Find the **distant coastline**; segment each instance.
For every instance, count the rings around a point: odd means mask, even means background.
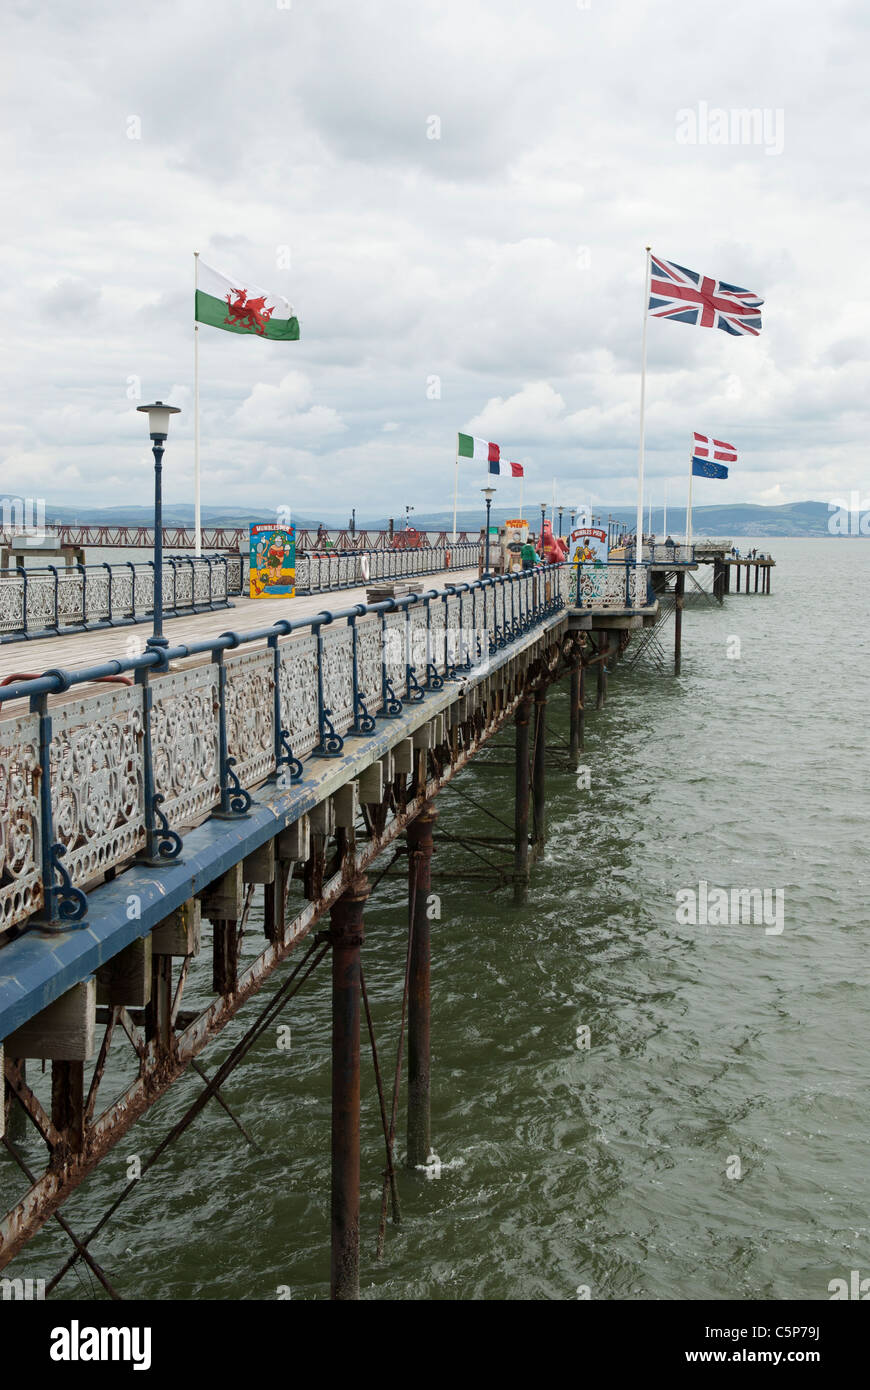
[[[827,502],[806,501],[772,506],[744,503],[694,507],[692,530],[695,535],[766,538],[830,538],[837,533],[828,526],[834,518]],[[46,524],[72,524],[149,526],[153,514],[149,506],[127,506],[78,508],[46,505]],[[202,525],[246,526],[251,522],[272,520],[274,514],[266,508],[252,509],[202,506]],[[299,529],[316,529],[321,522],[327,529],[349,529],[349,515],[330,508],[317,512],[307,509],[291,516]],[[676,537],[685,533],[685,510],[681,507],[668,507],[666,519],[661,507],[652,507],[652,530],[657,534],[668,531]],[[426,531],[451,531],[453,524],[452,511],[421,511],[412,516],[412,525]],[[193,526],[193,505],[164,503],[164,526]],[[633,531],[637,513],[633,506],[601,506],[593,507],[593,514],[605,518],[611,517]],[[386,515],[364,516],[356,515],[356,530],[379,530],[387,528],[391,519]],[[480,512],[464,508],[456,516],[459,530],[477,530],[482,523]],[[517,512],[516,503],[508,507],[493,506],[492,521],[502,522]],[[538,514],[538,504],[525,504],[524,515],[533,523]],[[855,515],[850,534],[842,539],[862,539]],[[399,508],[392,524],[399,530],[404,523],[404,514]],[[571,513],[563,511],[563,531],[567,529]]]

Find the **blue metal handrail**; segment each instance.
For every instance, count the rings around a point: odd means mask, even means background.
[[[136,576],[150,571],[153,579],[154,560],[136,562],[128,561],[113,565],[108,562],[85,564],[78,562],[64,569],[53,565],[0,569],[0,592],[7,586],[17,586],[21,599],[21,624],[0,632],[0,643],[54,636],[62,632],[93,630],[145,621],[152,609],[137,610]],[[190,610],[194,612],[228,606],[231,595],[241,591],[230,584],[229,557],[215,554],[198,557],[164,557],[164,563],[174,575],[171,596],[167,594],[166,613],[173,615],[178,612],[177,579],[179,565],[189,565],[191,578]],[[78,583],[74,612],[68,612],[63,627],[60,600],[61,584],[70,580]],[[45,625],[38,628],[30,626],[31,609],[35,586],[41,581],[48,581],[47,592],[39,603],[39,619]],[[208,574],[208,602],[196,602],[196,565],[204,566]],[[106,579],[106,608],[104,614],[98,599],[94,613],[90,612],[94,581],[98,576]],[[220,565],[224,567],[224,597],[215,597],[214,568]],[[118,598],[118,585],[122,575],[130,584],[130,605]],[[241,560],[235,559],[239,582],[241,578]]]
[[[26,872],[28,893],[12,901],[6,884],[0,894],[0,931],[39,912],[39,924],[58,930],[84,919],[88,903],[81,886],[99,869],[128,862],[141,844],[146,862],[158,865],[176,860],[183,844],[163,810],[152,744],[152,701],[175,697],[149,680],[151,674],[189,678],[199,689],[214,691],[216,703],[217,779],[202,807],[221,817],[246,816],[252,799],[239,777],[231,744],[228,652],[265,642],[272,657],[265,662],[273,682],[267,756],[261,750],[243,773],[249,786],[271,775],[297,782],[304,771],[282,719],[296,707],[286,704],[279,690],[286,647],[279,639],[306,631],[316,639],[316,716],[309,714],[305,748],[327,757],[342,753],[345,732],[370,733],[377,717],[391,718],[472,667],[564,608],[562,585],[566,567],[560,563],[521,575],[492,576],[367,604],[277,622],[245,633],[229,631],[214,637],[115,659],[75,671],[56,668],[0,688],[0,707],[21,699],[29,700],[29,728],[0,721],[0,736],[10,726],[6,758],[18,767],[24,788],[22,804],[13,809],[20,821],[30,803],[32,856]],[[112,699],[111,719],[128,720],[130,743],[142,789],[131,840],[107,843],[84,836],[85,861],[81,860],[82,840],[68,834],[65,845],[54,830],[57,761],[64,758],[64,738],[74,738],[89,722],[76,722],[75,706],[48,707],[51,696],[106,679],[130,686],[130,675],[138,692],[120,690]],[[325,629],[343,621],[353,636],[339,644],[340,660],[352,663],[350,703],[335,715],[326,686]],[[381,689],[377,693],[360,689],[360,618],[379,618]],[[198,665],[171,673],[169,664],[208,653],[217,677]],[[411,635],[426,637],[426,667],[419,669]],[[431,637],[436,628],[445,640],[444,654],[431,659]],[[399,656],[388,657],[388,642],[395,633],[405,647]],[[253,653],[251,670],[262,681],[264,664]],[[425,624],[412,624],[412,611],[425,609]],[[104,714],[98,703],[92,721],[96,731]],[[254,715],[263,707],[258,694],[249,706]],[[53,744],[53,721],[60,725],[59,744]],[[450,634],[458,635],[459,649],[450,651]],[[160,747],[164,768],[171,746]],[[522,587],[527,597],[523,606],[515,599]],[[67,845],[72,846],[72,858],[66,863]],[[389,619],[405,615],[400,625]]]
[[[572,577],[576,581],[575,600],[577,607],[596,607],[621,606],[627,609],[635,609],[639,606],[651,606],[656,602],[651,580],[651,565],[649,561],[643,561],[639,564],[628,557],[603,561],[574,561],[572,567],[575,573]],[[644,605],[638,605],[632,600],[632,577],[639,568],[645,571],[646,583]],[[580,581],[584,574],[602,582],[603,592],[595,592],[585,601],[581,600]],[[620,604],[613,603],[618,597]]]
[[[326,623],[406,608],[422,600],[427,602],[442,595],[482,589],[487,585],[515,582],[523,577],[519,572],[506,575],[485,577],[468,583],[446,584],[443,590],[429,590],[422,594],[410,594],[369,604],[359,604],[334,612],[326,610],[314,616],[278,620],[272,625],[240,634],[232,631],[211,639],[168,647],[160,655],[153,648],[138,656],[112,660],[92,667],[70,671],[54,668],[31,680],[16,682],[0,688],[0,704],[42,693],[54,694],[62,693],[75,686],[147,668],[164,669],[169,662],[207,653],[233,649],[246,644],[265,641],[309,629],[313,631]],[[559,573],[563,564],[538,566],[534,573]]]

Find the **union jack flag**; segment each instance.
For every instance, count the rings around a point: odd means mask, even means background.
[[[716,280],[655,256],[651,256],[651,272],[649,310],[651,316],[707,327],[714,327],[735,335],[759,335],[762,326],[760,308],[764,301],[754,293],[729,283]]]

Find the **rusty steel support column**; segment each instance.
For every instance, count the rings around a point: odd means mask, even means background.
[[[29,1122],[25,1110],[14,1098],[14,1094],[0,1071],[0,1078],[4,1084],[4,1102],[6,1106],[6,1132],[9,1139],[14,1142],[20,1142],[28,1136]],[[21,1079],[26,1083],[27,1078],[26,1059],[6,1059],[15,1062]]]
[[[609,633],[601,632],[599,636],[598,647],[599,658],[597,665],[596,710],[602,709],[606,703],[607,681],[606,661],[609,660],[609,646],[610,640]]]
[[[580,657],[576,656],[571,667],[569,694],[570,718],[569,747],[572,762],[576,762],[583,747],[583,714],[582,710],[583,694],[583,670]]]
[[[266,938],[271,942],[281,941],[284,932],[286,903],[289,879],[292,866],[289,862],[277,858],[275,868],[275,875],[273,881],[264,885],[264,930]]]
[[[579,673],[579,706],[578,717],[579,751],[584,753],[585,747],[585,674],[586,669],[581,658]]]
[[[408,1022],[408,1073],[407,1162],[409,1167],[426,1166],[431,1149],[430,1130],[430,922],[427,902],[431,891],[431,861],[433,850],[433,833],[438,813],[431,800],[407,829],[408,858],[409,926],[412,932],[410,960]]]
[[[529,727],[531,715],[531,698],[526,694],[519,702],[515,715],[516,740],[515,745],[515,824],[514,847],[514,903],[520,905],[526,902],[528,883],[529,835]]]
[[[152,977],[151,998],[145,1008],[145,1036],[155,1055],[164,1057],[171,1052],[172,1029],[171,1024],[172,990],[172,955],[153,953],[152,958]]]
[[[213,920],[213,990],[225,997],[230,996],[235,993],[238,981],[239,939],[238,921],[230,919]]]
[[[674,676],[680,675],[681,669],[681,652],[682,624],[685,588],[685,572],[679,571],[676,578],[675,605],[674,662]]]
[[[534,835],[536,847],[542,847],[546,837],[546,719],[547,699],[546,686],[535,691],[535,737],[533,763]]]
[[[332,947],[332,1128],[331,1151],[331,1298],[335,1300],[357,1300],[359,1295],[360,1130],[360,949],[364,938],[363,911],[369,891],[368,880],[360,874],[331,909],[330,939]]]
[[[72,1153],[81,1153],[84,1146],[84,1061],[53,1060],[51,1064],[51,1119],[56,1129],[62,1134]]]

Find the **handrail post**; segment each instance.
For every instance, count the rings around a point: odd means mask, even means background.
[[[331,719],[332,709],[326,706],[323,679],[324,655],[324,641],[321,627],[332,622],[333,614],[327,610],[320,614],[311,624],[313,633],[317,641],[317,681],[319,741],[318,750],[322,757],[340,756],[344,746],[344,738],[336,732]]]
[[[195,561],[190,555],[179,557],[185,562],[185,559],[190,566],[191,582],[191,611],[197,613],[196,598],[196,580]]]
[[[283,725],[281,699],[281,685],[280,678],[282,653],[278,644],[281,633],[277,632],[268,638],[268,645],[273,655],[273,728],[276,769],[275,776],[279,786],[285,787],[300,780],[303,775],[302,764],[293,754],[288,731]],[[289,624],[284,630],[289,633]]]
[[[154,778],[152,730],[153,695],[149,667],[138,667],[135,676],[136,685],[141,688],[143,733],[142,741],[144,816],[146,842],[144,850],[137,861],[155,867],[181,863],[182,840],[178,833],[171,829],[166,816],[160,808],[165,798],[157,790]]]
[[[372,733],[375,728],[375,719],[369,712],[365,704],[366,692],[360,690],[359,681],[359,636],[357,626],[357,615],[353,614],[347,621],[352,630],[352,660],[353,704],[354,716],[353,727],[354,733],[359,734]],[[359,606],[360,610],[364,608],[363,604]]]
[[[113,595],[113,573],[111,565],[107,562],[102,562],[102,566],[107,570],[108,574],[107,620],[110,625],[114,626],[113,619],[112,605]]]
[[[30,711],[39,716],[39,754],[40,774],[39,783],[40,845],[41,872],[43,892],[43,911],[31,922],[50,930],[69,929],[71,924],[82,921],[87,912],[87,897],[81,889],[73,886],[68,872],[62,861],[66,851],[65,846],[55,840],[53,820],[51,769],[52,722],[48,709],[48,693],[42,693],[30,697]]]
[[[227,673],[223,648],[213,649],[213,659],[218,671],[220,788],[220,807],[212,814],[222,819],[234,819],[248,816],[252,800],[250,794],[243,788],[234,770],[236,759],[229,754],[227,718]]]
[[[412,638],[411,609],[414,603],[410,602],[405,605],[405,650],[406,684],[407,696],[409,703],[419,703],[425,697],[425,690],[416,679],[416,665],[413,659]],[[414,594],[412,598],[416,600],[419,596]]]
[[[81,572],[82,577],[81,616],[81,627],[87,627],[87,575],[86,566],[80,562],[76,562],[76,566]]]
[[[54,574],[54,629],[57,633],[59,626],[59,578],[57,566],[52,565],[48,565],[48,570]]]
[[[382,705],[381,712],[384,717],[396,717],[402,712],[403,706],[402,700],[394,693],[388,674],[387,663],[387,637],[386,610],[381,610],[381,658],[382,680]],[[390,611],[395,611],[395,603]]]
[[[171,568],[173,593],[171,609],[174,615],[178,614],[177,566],[175,557],[166,555],[165,560]],[[164,607],[164,616],[165,614],[165,605]]]

